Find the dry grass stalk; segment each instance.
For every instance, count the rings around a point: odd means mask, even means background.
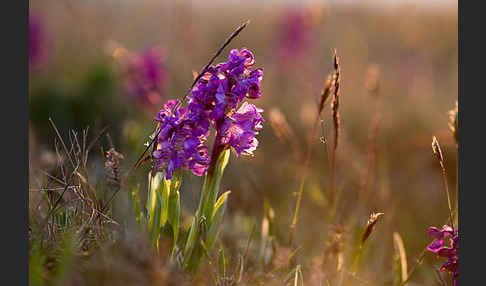
[[[381,120],[381,114],[377,113],[375,116],[371,125],[371,129],[369,133],[369,137],[367,155],[367,165],[364,176],[361,181],[361,189],[363,193],[368,193],[370,182],[372,168],[375,160],[376,143],[376,139],[378,131],[379,124]]]
[[[367,165],[363,176],[361,182],[361,189],[362,193],[367,193],[370,188],[370,184],[373,164],[375,159],[376,145],[376,140],[378,129],[381,119],[381,115],[379,107],[379,103],[377,99],[379,92],[380,70],[379,65],[373,64],[368,67],[366,74],[364,87],[368,92],[370,96],[374,99],[374,116],[372,122],[370,126],[370,130],[368,140],[367,161]]]
[[[359,248],[357,248],[352,267],[352,275],[356,274],[359,262],[360,259],[364,250],[364,246],[374,229],[379,219],[384,213],[372,213],[369,218],[367,222],[366,228],[361,237],[361,242]]]
[[[373,231],[375,227],[376,224],[381,216],[385,214],[383,213],[373,213],[369,216],[371,217],[368,219],[366,228],[362,236],[361,241],[361,247],[363,247],[365,243]]]
[[[318,112],[319,116],[321,114],[325,106],[325,104],[327,101],[327,100],[331,94],[333,83],[333,77],[331,73],[327,78],[325,86],[321,94],[320,99],[319,107]]]
[[[438,141],[436,137],[434,135],[433,137],[432,144],[432,148],[435,156],[436,158],[439,162],[441,166],[441,168],[444,168],[444,161],[441,149]]]
[[[334,149],[337,149],[338,143],[340,124],[339,104],[340,102],[340,89],[341,71],[339,63],[339,58],[336,53],[336,50],[334,50],[334,69],[333,92],[333,96],[331,104],[331,114],[333,119],[334,127]]]
[[[86,148],[87,144],[87,129],[83,130],[81,142],[78,137],[78,133],[74,131],[69,132],[69,141],[65,141],[61,136],[54,122],[50,120],[51,125],[56,132],[55,150],[57,155],[57,166],[59,172],[52,174],[45,172],[46,178],[45,184],[41,189],[46,194],[46,209],[37,207],[39,222],[35,216],[31,224],[40,232],[39,237],[41,244],[47,243],[46,247],[51,243],[61,238],[63,234],[73,228],[78,228],[79,250],[87,251],[98,245],[109,235],[105,225],[110,224],[117,224],[110,216],[108,212],[99,209],[99,201],[95,189],[89,182],[89,174],[86,164],[90,148]],[[92,147],[99,138],[99,135],[90,143]]]
[[[331,161],[330,180],[330,187],[329,200],[332,205],[334,202],[335,168],[336,170],[336,151],[338,144],[340,124],[339,104],[340,100],[340,87],[341,71],[339,63],[339,57],[337,56],[336,49],[334,49],[334,68],[333,91],[333,96],[331,104],[331,113],[333,121],[334,127],[334,145],[332,153]]]
[[[329,76],[326,82],[325,87],[322,92],[321,97],[319,108],[319,112],[318,112],[310,134],[309,136],[306,155],[305,158],[303,173],[299,187],[297,198],[296,206],[292,222],[290,227],[289,240],[289,245],[291,246],[293,241],[294,233],[298,218],[304,185],[306,180],[312,151],[313,141],[316,135],[318,125],[320,116],[320,113],[324,107],[326,101],[330,94],[331,88],[334,87],[335,89],[335,81],[329,82]],[[335,67],[336,65],[336,59],[334,59]]]
[[[451,198],[448,186],[447,179],[446,171],[444,163],[444,157],[443,157],[440,145],[436,137],[434,135],[432,141],[432,146],[433,152],[441,167],[444,186],[446,193],[448,203],[450,218],[451,224],[454,229],[454,225],[453,212],[452,207]]]

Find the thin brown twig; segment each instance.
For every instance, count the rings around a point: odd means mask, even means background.
[[[65,182],[58,178],[50,174],[44,170],[40,169],[39,168],[40,172],[44,173],[44,175],[45,175],[52,179],[53,180],[57,181],[59,184],[64,185],[65,185]]]
[[[70,155],[70,151],[69,153],[68,150],[56,126],[51,118],[49,116],[49,121],[54,129],[56,133],[60,140],[65,152],[71,163],[74,169],[74,163]]]
[[[85,155],[87,160],[88,153],[89,153],[92,148],[93,148],[95,144],[99,139],[104,132],[110,128],[110,125],[108,125],[104,127],[93,140],[89,145]]]
[[[214,61],[222,52],[231,41],[248,25],[250,21],[248,20],[247,20],[237,28],[225,41],[216,52],[210,60],[204,67],[198,75],[194,80],[191,86],[185,94],[181,101],[179,101],[173,109],[174,110],[178,107],[187,96],[195,85],[199,80],[206,72],[207,70]]]
[[[83,140],[82,153],[83,167],[85,170],[86,172],[87,156],[88,158],[87,153],[86,145],[87,139],[87,135],[89,130],[89,126],[84,130],[83,131]]]
[[[448,186],[446,171],[445,167],[444,160],[440,146],[440,145],[436,137],[434,135],[432,142],[432,147],[434,154],[438,161],[439,161],[442,173],[442,177],[447,198],[449,210],[450,219],[453,230],[454,228],[454,219],[452,207],[451,198]]]

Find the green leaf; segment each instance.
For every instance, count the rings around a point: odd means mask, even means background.
[[[157,189],[159,196],[160,194],[162,204],[161,217],[159,225],[159,227],[163,227],[167,221],[168,219],[169,198],[171,181],[170,180],[166,180],[165,177],[162,179],[162,183],[161,186]]]
[[[140,225],[143,223],[143,213],[141,209],[141,205],[139,193],[140,191],[140,184],[138,184],[134,187],[133,187],[129,194],[130,194],[130,198],[132,202],[133,206],[133,208],[136,218],[137,223]]]
[[[150,215],[155,207],[156,201],[156,192],[153,190],[152,185],[152,172],[149,172],[148,175],[148,190],[147,199],[145,207],[147,212],[147,215],[150,219]]]
[[[188,235],[184,249],[184,269],[188,269],[192,268],[191,262],[191,258],[193,255],[194,249],[196,248],[197,240],[199,236],[199,224],[197,223],[198,215],[196,214],[192,221],[191,227]]]
[[[215,202],[220,186],[224,171],[228,163],[230,155],[230,149],[224,149],[218,158],[214,171],[212,175],[206,177],[203,189],[203,210],[202,214],[208,219],[213,216],[213,210]],[[208,225],[212,224],[209,220]]]
[[[213,215],[210,227],[209,228],[205,242],[209,252],[219,232],[220,226],[222,222],[223,215],[226,208],[227,198],[230,192],[231,191],[227,191],[219,198],[217,203],[214,205],[218,204],[217,210],[215,207],[215,212]]]
[[[29,285],[34,286],[42,286],[46,284],[43,278],[45,270],[44,266],[46,261],[46,256],[43,251],[43,247],[40,247],[40,243],[36,243],[31,249],[29,255]]]
[[[225,203],[228,193],[224,194],[216,201],[224,171],[228,163],[230,155],[230,149],[224,149],[210,168],[213,170],[211,174],[207,173],[204,180],[200,202],[187,239],[184,249],[184,268],[193,274],[197,273],[198,267],[206,253],[208,254],[215,239],[221,223]],[[205,245],[206,249],[202,249],[201,241]]]
[[[225,258],[224,249],[221,247],[219,251],[219,257],[218,261],[219,267],[219,278],[222,279],[226,277],[226,263]]]
[[[158,249],[158,242],[160,235],[160,225],[162,213],[162,206],[161,193],[160,189],[163,188],[163,184],[161,184],[162,174],[159,172],[152,176],[150,171],[149,173],[149,192],[146,206],[148,218],[148,232],[155,248]]]
[[[232,192],[228,190],[220,196],[214,206],[214,208],[213,212],[211,216],[211,218],[213,218],[220,207],[225,203],[228,196],[228,195]]]
[[[175,253],[178,237],[180,225],[180,195],[179,190],[181,183],[182,175],[172,177],[171,187],[168,199],[168,223],[171,226],[173,234],[173,249],[172,253]]]
[[[55,281],[54,285],[64,285],[65,281],[69,275],[72,269],[73,264],[78,246],[78,238],[75,232],[69,230],[63,235],[62,239],[60,251],[57,257],[57,264],[55,268],[53,279]]]
[[[167,233],[172,233],[173,245],[173,254],[176,247],[180,224],[180,195],[179,191],[182,181],[182,170],[178,169],[173,175],[171,180],[166,179],[163,173],[157,172],[153,177],[149,172],[149,192],[146,206],[148,218],[148,231],[154,245],[158,250],[158,243],[161,233],[161,229],[165,229]]]
[[[265,233],[262,233],[263,236],[268,237],[266,236],[271,237],[275,236],[275,216],[274,211],[270,205],[269,201],[265,198],[264,201],[264,211],[265,217],[264,215],[264,220],[266,220],[265,224],[267,224],[267,229],[265,229]]]

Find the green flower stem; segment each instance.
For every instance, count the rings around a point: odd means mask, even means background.
[[[230,153],[230,149],[224,148],[218,148],[213,150],[212,159],[215,158],[212,162],[205,177],[198,209],[192,224],[184,250],[184,268],[192,274],[196,274],[199,266],[206,252],[209,252],[214,241],[220,225],[226,199],[228,193],[223,194],[217,202],[218,193],[223,175],[225,169],[229,160]],[[202,248],[201,241],[205,244],[206,251]]]

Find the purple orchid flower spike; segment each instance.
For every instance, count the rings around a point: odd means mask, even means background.
[[[263,119],[260,113],[264,111],[251,104],[244,102],[237,111],[238,105],[246,98],[253,99],[261,97],[261,81],[263,77],[263,68],[253,68],[255,61],[253,54],[247,49],[238,50],[234,49],[230,52],[228,61],[208,68],[206,73],[199,79],[190,94],[187,109],[180,107],[173,111],[178,102],[174,100],[168,101],[153,120],[160,122],[160,131],[155,149],[152,153],[152,157],[156,160],[156,169],[165,171],[166,178],[170,179],[174,171],[180,168],[191,170],[195,175],[201,176],[206,173],[213,157],[217,159],[218,153],[227,148],[233,148],[239,157],[242,154],[252,155],[258,145],[258,141],[255,137],[262,128]],[[211,158],[208,154],[208,148],[205,144],[210,133],[211,125],[216,132],[216,137]]]

